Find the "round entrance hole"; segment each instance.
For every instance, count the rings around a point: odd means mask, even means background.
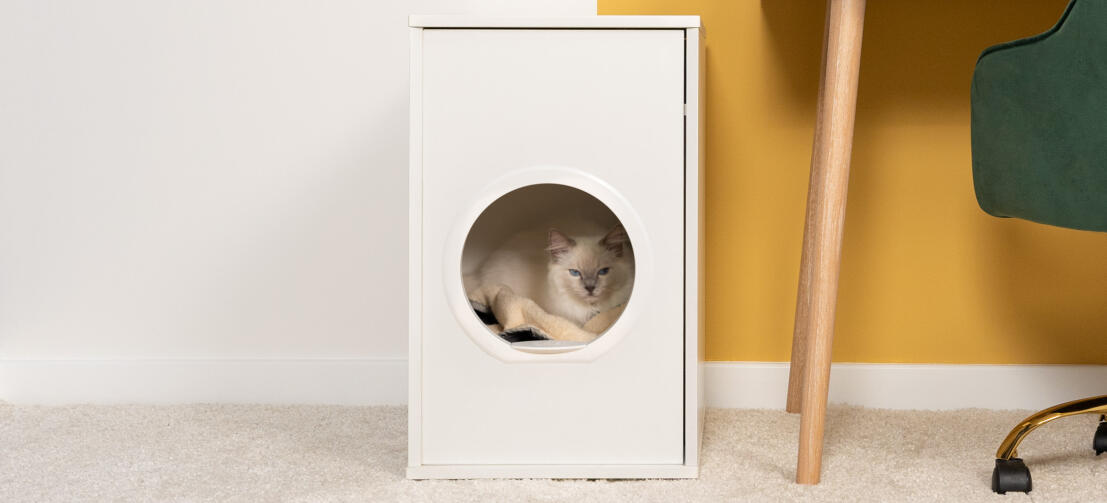
[[[600,200],[581,189],[561,184],[545,183],[525,186],[504,194],[482,211],[471,227],[462,248],[461,267],[464,290],[475,317],[495,336],[510,344],[512,348],[530,353],[562,353],[582,348],[602,336],[618,320],[630,299],[635,277],[635,257],[628,233],[614,213]]]

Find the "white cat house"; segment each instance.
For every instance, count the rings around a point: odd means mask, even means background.
[[[538,19],[415,16],[411,17],[410,278],[409,478],[685,478],[697,476],[703,416],[702,204],[703,156],[703,34],[698,16],[608,16]],[[601,260],[633,261],[630,293],[575,324],[522,287],[497,288],[484,272],[512,245],[543,258],[544,277],[569,284],[566,294],[586,298],[616,276]],[[600,257],[582,266],[562,265],[558,242],[583,254],[590,245]],[[548,231],[551,221],[585,222],[605,231],[595,235]],[[541,241],[504,244],[531,231],[542,235]],[[523,270],[530,266],[506,264],[500,270]]]

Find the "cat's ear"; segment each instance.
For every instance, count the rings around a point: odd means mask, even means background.
[[[575,241],[557,229],[551,228],[548,232],[548,241],[546,250],[552,258],[556,260],[571,250],[572,247],[576,245]]]
[[[600,242],[601,245],[613,252],[619,257],[623,256],[624,250],[630,246],[629,238],[623,226],[617,225],[609,231]]]

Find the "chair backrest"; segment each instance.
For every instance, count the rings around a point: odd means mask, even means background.
[[[1058,23],[1047,33],[987,48],[977,61],[972,84],[972,150],[974,183],[979,206],[994,216],[1019,218],[1068,228],[1107,231],[1107,0],[1072,0]]]

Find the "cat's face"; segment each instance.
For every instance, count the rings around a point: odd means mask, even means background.
[[[550,280],[554,282],[560,291],[583,303],[595,304],[607,301],[613,293],[619,291],[633,282],[634,267],[633,256],[628,237],[622,226],[618,225],[601,238],[570,237],[555,229],[549,229],[548,244]]]

